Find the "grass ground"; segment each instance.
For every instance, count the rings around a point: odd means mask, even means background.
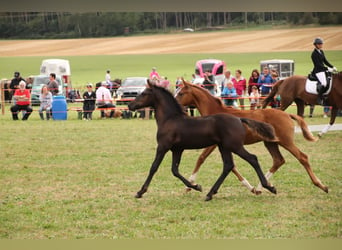
[[[266,191],[260,196],[255,196],[242,187],[234,176],[229,175],[216,196],[209,202],[204,201],[205,195],[220,173],[221,169],[221,161],[219,153],[215,151],[208,159],[199,173],[198,181],[204,188],[203,194],[193,191],[185,195],[183,184],[170,173],[171,153],[167,154],[152,182],[149,190],[142,199],[135,199],[134,195],[140,188],[146,177],[155,153],[156,144],[155,139],[156,125],[154,120],[98,120],[88,121],[78,120],[76,114],[67,121],[40,121],[36,113],[26,122],[13,122],[8,113],[0,119],[2,131],[0,146],[0,158],[2,162],[0,169],[0,238],[5,239],[195,239],[266,239],[274,238],[309,239],[342,238],[341,217],[341,184],[342,173],[340,169],[341,155],[340,146],[342,139],[340,131],[329,133],[316,143],[306,142],[300,134],[295,135],[296,143],[302,151],[309,155],[314,172],[330,189],[328,195],[314,186],[303,168],[296,159],[286,151],[282,150],[286,163],[271,180],[278,190],[278,195],[273,195]],[[271,158],[261,143],[247,146],[248,151],[256,154],[265,172],[270,166]],[[184,153],[180,170],[187,178],[190,174],[200,150],[191,150]],[[254,186],[258,183],[255,173],[245,162],[235,157],[235,161],[241,172]],[[313,119],[322,124],[323,118],[317,115]]]

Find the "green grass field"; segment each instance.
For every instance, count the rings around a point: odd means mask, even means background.
[[[274,195],[266,191],[260,196],[255,196],[242,186],[233,175],[229,175],[216,196],[209,202],[204,201],[205,195],[221,172],[221,160],[218,151],[214,152],[203,166],[197,180],[203,187],[203,193],[193,191],[185,195],[183,184],[173,176],[170,170],[171,154],[167,154],[152,182],[148,191],[141,200],[134,198],[135,193],[139,190],[146,177],[154,156],[156,147],[156,125],[154,120],[94,120],[89,122],[75,119],[64,121],[41,121],[33,118],[26,122],[13,122],[8,117],[0,120],[2,131],[0,146],[1,165],[0,170],[0,239],[9,239],[162,239],[268,239],[273,238],[309,239],[342,238],[341,216],[342,174],[340,167],[342,158],[340,148],[342,137],[339,131],[329,133],[322,139],[314,143],[305,141],[299,133],[295,137],[296,143],[302,151],[309,155],[314,173],[331,189],[328,194],[314,186],[302,166],[286,151],[282,150],[286,163],[271,180],[278,190],[278,194]],[[201,150],[189,150],[183,154],[180,170],[186,178],[189,175]],[[246,147],[249,151],[256,154],[264,171],[270,167],[271,157],[260,142]],[[236,164],[243,175],[254,185],[259,182],[253,169],[239,158],[235,157]]]
[[[260,196],[255,196],[242,186],[233,175],[229,175],[216,196],[209,202],[204,202],[205,195],[221,172],[221,159],[217,150],[210,156],[199,173],[198,181],[204,188],[203,194],[193,191],[185,195],[183,184],[173,176],[170,169],[171,153],[167,154],[152,182],[149,190],[141,200],[133,197],[144,182],[155,154],[156,144],[156,125],[154,120],[126,120],[114,119],[100,120],[96,111],[93,121],[77,120],[77,112],[69,111],[67,121],[41,121],[36,111],[27,122],[12,122],[7,104],[5,115],[0,115],[1,138],[0,143],[0,239],[285,239],[342,239],[341,199],[342,195],[341,146],[342,136],[340,131],[330,132],[317,142],[306,142],[300,134],[295,135],[296,145],[308,155],[315,173],[330,189],[328,195],[314,186],[303,168],[295,158],[286,151],[281,150],[287,163],[270,179],[279,192],[275,196],[266,191]],[[174,81],[178,75],[190,79],[196,60],[211,57],[225,60],[230,70],[240,68],[247,78],[253,68],[259,68],[259,61],[266,59],[295,59],[296,74],[307,74],[312,68],[309,53],[292,52],[286,53],[208,54],[110,56],[62,57],[71,60],[73,86],[80,89],[88,82],[102,81],[107,68],[112,69],[112,77],[147,75],[152,66],[157,66],[160,73]],[[1,57],[0,63],[2,78],[10,78],[17,69],[25,76],[38,73],[42,57]],[[247,146],[248,150],[257,155],[265,173],[271,166],[271,157],[261,143]],[[186,178],[190,175],[200,150],[191,150],[184,153],[180,169]],[[235,161],[241,173],[255,186],[258,182],[254,169],[235,156]],[[342,69],[342,51],[326,51],[327,57],[338,69]],[[322,107],[316,107],[315,117],[306,119],[309,125],[327,123],[327,119],[322,119]],[[295,106],[286,111],[295,113]],[[335,123],[342,123],[339,116]],[[75,107],[80,104],[68,104]]]

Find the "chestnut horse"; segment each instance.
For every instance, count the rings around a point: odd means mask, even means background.
[[[273,127],[266,123],[258,122],[250,119],[240,118],[227,114],[219,114],[203,117],[190,117],[184,112],[182,108],[169,91],[162,87],[157,86],[148,80],[148,87],[127,106],[132,111],[146,107],[153,107],[155,110],[155,117],[158,129],[157,134],[157,140],[158,144],[155,157],[146,180],[140,190],[136,193],[136,198],[140,198],[146,192],[151,181],[166,153],[170,150],[172,151],[172,173],[184,183],[188,187],[202,192],[201,186],[192,184],[180,174],[178,170],[182,154],[185,149],[195,149],[202,148],[217,144],[219,148],[223,162],[223,171],[209,192],[206,197],[206,201],[211,200],[213,195],[216,194],[221,184],[234,166],[232,152],[238,155],[252,165],[256,172],[263,186],[271,192],[276,194],[276,189],[268,185],[267,181],[260,167],[256,156],[251,154],[243,147],[243,143],[246,132],[245,124],[260,136],[272,141],[276,140]]]
[[[274,84],[272,89],[268,96],[264,99],[263,104],[263,109],[273,100],[275,95],[278,94],[280,95],[280,110],[286,110],[294,101],[297,106],[297,114],[303,118],[305,105],[307,103],[313,105],[317,104],[317,95],[306,92],[305,87],[307,77],[295,75],[278,81]],[[327,96],[327,106],[332,106],[331,115],[330,121],[328,125],[324,127],[322,131],[317,135],[321,136],[327,132],[334,123],[337,115],[338,109],[342,109],[342,72],[332,74],[332,85],[330,93]]]
[[[198,109],[202,116],[207,115],[221,113],[227,113],[239,117],[253,119],[271,124],[274,127],[278,142],[263,141],[265,146],[271,155],[273,160],[273,165],[265,176],[269,180],[274,173],[286,162],[279,149],[279,145],[289,151],[304,166],[314,185],[326,192],[328,192],[328,187],[323,184],[315,175],[312,170],[307,155],[300,151],[300,150],[294,143],[294,125],[292,119],[296,121],[300,127],[304,138],[309,141],[315,141],[317,140],[310,132],[303,118],[293,114],[289,114],[283,111],[274,109],[241,110],[225,106],[221,100],[221,99],[213,96],[206,90],[194,84],[188,82],[183,79],[183,85],[177,92],[175,96],[177,101],[184,106],[193,105]],[[205,149],[199,157],[190,179],[190,180],[195,183],[196,175],[201,165],[214,149],[217,146],[213,145]],[[260,184],[256,190],[240,175],[236,168],[234,168],[233,172],[243,184],[252,192],[258,194],[260,193]],[[251,144],[262,141],[261,139],[248,130],[246,136],[244,143],[247,144]]]

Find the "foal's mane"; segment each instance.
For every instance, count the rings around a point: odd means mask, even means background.
[[[175,111],[178,113],[182,114],[186,114],[182,107],[177,101],[174,97],[172,93],[168,90],[163,87],[155,85],[153,85],[154,90],[158,90],[156,92],[161,94],[163,99],[167,102],[169,107],[174,107]]]
[[[190,85],[190,86],[197,89],[198,90],[205,95],[209,96],[209,98],[212,98],[216,104],[220,106],[224,106],[224,105],[221,99],[212,95],[208,90],[201,87],[197,85],[193,84]]]

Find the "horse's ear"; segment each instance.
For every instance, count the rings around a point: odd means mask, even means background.
[[[181,78],[184,85],[185,86],[192,84],[191,83],[187,81],[182,77],[183,78]]]
[[[149,79],[147,79],[147,87],[149,88],[153,88],[151,87],[155,85],[153,81]]]

